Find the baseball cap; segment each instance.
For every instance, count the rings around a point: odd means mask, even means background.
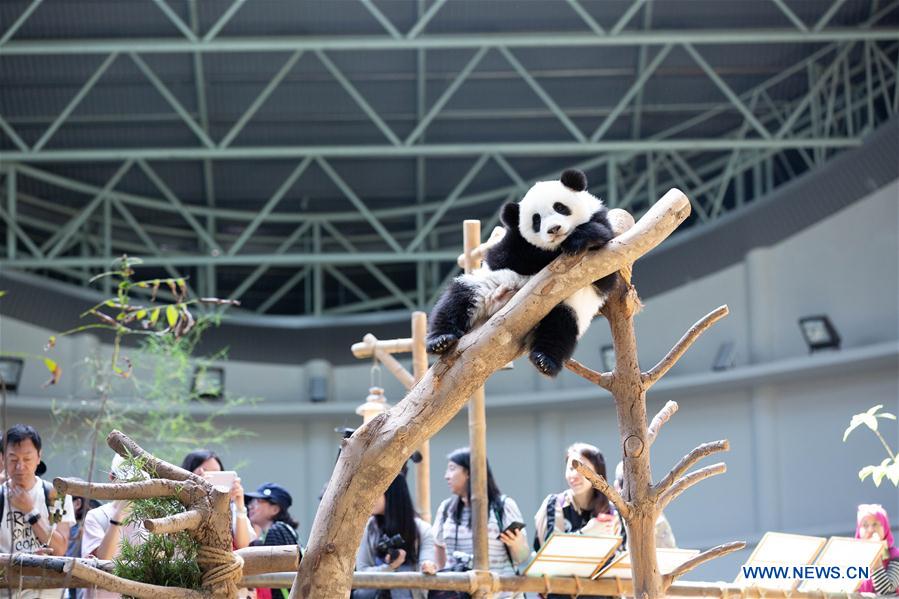
[[[245,497],[257,499],[263,499],[279,505],[285,512],[292,504],[292,498],[289,492],[283,487],[275,483],[264,483],[254,492],[245,493]]]

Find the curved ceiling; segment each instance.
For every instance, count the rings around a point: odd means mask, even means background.
[[[25,270],[80,285],[123,253],[145,258],[144,278],[186,273],[195,294],[240,299],[242,311],[264,315],[326,317],[426,308],[455,270],[463,218],[479,218],[488,233],[501,202],[520,197],[531,183],[576,165],[587,171],[593,193],[638,215],[672,185],[686,190],[695,208],[689,225],[703,228],[855,147],[896,113],[899,3],[862,0],[721,2],[715,0],[543,1],[294,2],[269,0],[77,2],[9,0],[0,8],[0,169],[4,175],[1,267]]]

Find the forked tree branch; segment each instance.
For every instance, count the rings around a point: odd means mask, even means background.
[[[658,413],[653,418],[648,428],[647,435],[647,443],[651,446],[657,436],[660,429],[673,415],[678,409],[678,404],[673,401],[668,401]]]
[[[593,370],[572,358],[565,363],[566,368],[587,380],[609,391],[612,378],[612,373],[601,373]]]
[[[592,484],[595,489],[604,494],[615,507],[624,519],[629,518],[631,510],[629,505],[614,488],[606,480],[606,479],[574,458],[571,462],[573,467]]]
[[[663,576],[663,589],[667,590],[676,579],[706,562],[739,550],[745,548],[746,543],[741,541],[722,544],[699,554],[683,563],[671,572]]]
[[[712,476],[726,472],[726,463],[720,462],[715,464],[699,469],[676,480],[673,485],[660,495],[657,504],[659,511],[663,511],[669,503],[687,489],[701,481]]]
[[[202,522],[205,516],[197,510],[188,510],[183,512],[160,518],[146,519],[143,521],[143,525],[149,532],[158,534],[173,533],[188,530],[195,530]]]
[[[729,450],[729,444],[728,440],[721,440],[712,442],[705,443],[695,448],[688,454],[682,458],[660,482],[655,485],[654,491],[658,497],[669,489],[674,483],[674,481],[680,477],[698,461],[714,453]]]
[[[695,323],[680,339],[660,362],[643,374],[642,378],[646,391],[674,366],[682,355],[689,349],[699,336],[713,324],[728,314],[728,307],[724,305],[714,310]]]

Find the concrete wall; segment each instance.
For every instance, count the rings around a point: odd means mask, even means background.
[[[899,522],[899,494],[887,482],[879,489],[857,480],[857,469],[884,458],[880,444],[866,429],[855,432],[844,445],[840,440],[851,415],[880,402],[892,413],[899,412],[899,200],[899,183],[894,182],[866,199],[772,247],[752,251],[742,263],[651,299],[636,320],[641,361],[647,368],[657,361],[690,325],[717,305],[728,304],[732,314],[709,331],[650,394],[650,414],[671,398],[682,406],[653,447],[653,468],[657,478],[696,444],[727,437],[733,449],[723,456],[729,471],[685,493],[666,511],[681,546],[700,548],[739,538],[754,543],[767,529],[825,535],[853,533],[855,504],[881,501]],[[261,404],[224,420],[256,433],[221,450],[227,465],[242,463],[241,474],[247,489],[273,479],[290,487],[305,537],[335,458],[339,438],[332,429],[360,423],[353,409],[364,400],[370,377],[368,363],[334,370],[331,402],[310,405],[305,399],[306,376],[302,365],[290,368],[244,362],[228,362],[226,384],[231,393],[263,397]],[[519,502],[529,521],[545,494],[563,488],[563,448],[577,440],[593,442],[605,450],[610,469],[619,458],[616,416],[611,398],[567,372],[554,382],[539,377],[526,361],[518,361],[514,370],[496,373],[487,384],[489,456],[500,487]],[[49,430],[49,397],[80,398],[90,391],[71,374],[78,358],[98,344],[93,339],[61,340],[55,354],[68,373],[59,389],[39,389],[46,376],[42,366],[29,359],[20,394],[10,398],[9,419],[27,421]],[[434,506],[447,493],[441,477],[448,451],[468,443],[464,411],[432,440],[432,496]],[[843,338],[843,350],[809,356],[796,322],[801,316],[827,313]],[[0,349],[38,354],[51,332],[7,318],[0,322]],[[599,347],[611,343],[606,323],[598,319],[581,343],[576,358],[599,369]],[[703,565],[687,579],[732,580],[746,553]],[[736,343],[737,369],[713,373],[709,369],[721,342]],[[62,455],[47,443],[51,474],[74,473],[70,461],[85,463],[83,454]],[[382,376],[389,401],[401,399],[402,389],[385,370]],[[893,448],[899,446],[896,423],[888,422],[882,428]]]

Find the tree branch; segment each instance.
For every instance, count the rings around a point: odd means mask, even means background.
[[[612,372],[598,372],[582,364],[573,358],[569,358],[565,364],[565,368],[596,385],[597,385],[608,391],[612,383]]]
[[[647,441],[650,446],[652,445],[660,429],[673,415],[678,409],[678,404],[673,401],[668,401],[660,411],[653,418],[648,428],[647,437]]]
[[[78,479],[64,478],[55,478],[53,484],[59,494],[85,497],[104,500],[135,499],[144,499],[176,496],[182,504],[189,505],[205,494],[203,490],[190,482],[181,482],[162,479],[155,479],[123,483],[87,483]]]
[[[187,530],[194,530],[199,527],[204,518],[204,514],[196,510],[189,510],[161,518],[148,519],[143,521],[143,526],[150,532],[158,534],[172,533]]]
[[[175,587],[167,587],[136,582],[121,578],[111,574],[90,567],[80,562],[72,560],[66,566],[65,571],[75,577],[84,582],[112,592],[141,599],[155,599],[159,597],[167,597],[175,599],[207,599],[207,593]]]
[[[669,503],[687,489],[701,481],[712,476],[726,472],[726,463],[720,462],[697,470],[680,478],[669,488],[659,496],[657,505],[660,512],[664,510]]]
[[[741,541],[722,544],[697,555],[679,566],[671,572],[663,576],[663,588],[667,590],[674,581],[681,576],[708,561],[745,548],[746,543]]]
[[[134,457],[139,459],[143,469],[155,478],[163,478],[175,481],[183,481],[190,480],[201,485],[211,485],[203,478],[158,458],[146,451],[121,432],[114,429],[107,437],[107,445],[124,458]]]
[[[728,314],[728,307],[724,305],[714,310],[695,323],[680,339],[662,360],[642,376],[646,391],[675,365],[679,359],[692,345],[701,334],[713,324]]]
[[[676,479],[681,476],[698,461],[714,453],[729,450],[729,444],[728,440],[721,440],[703,444],[693,449],[690,453],[683,457],[661,481],[655,485],[654,491],[658,497],[670,488]]]
[[[623,518],[629,518],[631,510],[629,505],[614,488],[604,478],[591,469],[583,465],[580,461],[573,459],[571,463],[574,468],[592,484],[594,488],[605,495],[616,508]]]
[[[611,389],[610,388],[612,377],[611,373],[601,373],[593,370],[585,366],[576,360],[572,358],[565,363],[566,368],[587,380],[607,390]]]
[[[286,545],[282,546],[254,546],[236,550],[235,553],[244,560],[243,575],[248,576],[262,573],[295,571],[299,563],[299,549],[297,545]]]

